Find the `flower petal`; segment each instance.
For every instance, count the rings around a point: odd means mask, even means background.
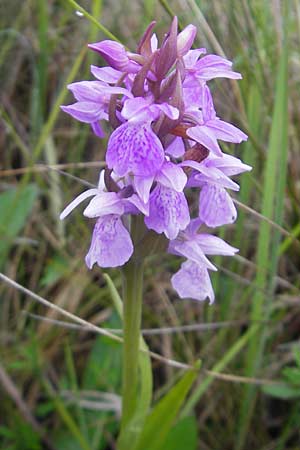
[[[204,233],[202,233],[197,235],[195,239],[200,246],[204,253],[208,255],[225,255],[232,256],[240,250],[231,246],[224,241],[220,238],[216,236]]]
[[[207,183],[208,184],[214,184],[224,188],[230,189],[235,191],[239,191],[239,185],[228,177],[220,170],[216,168],[212,167],[207,167],[207,170],[209,170],[212,172],[208,175],[205,173],[201,173],[194,176],[193,178],[194,188],[197,184],[200,186],[202,186]]]
[[[185,186],[187,181],[187,177],[183,170],[177,165],[171,162],[167,161],[163,165],[158,173],[154,179],[166,187],[173,189],[178,192],[182,192]]]
[[[170,242],[169,248],[167,252],[182,256],[190,260],[202,265],[204,264],[208,269],[216,271],[216,267],[209,261],[201,247],[197,241],[197,236],[192,239],[188,240],[184,240],[176,239]]]
[[[210,305],[214,300],[214,294],[209,275],[207,268],[203,265],[200,265],[194,262],[186,261],[181,265],[181,269],[175,274],[172,276],[171,281],[173,287],[181,298],[190,298],[201,301],[209,297]]]
[[[194,77],[188,75],[184,81],[183,86],[183,98],[185,106],[185,112],[196,111],[202,107],[202,101],[203,87],[199,81]]]
[[[106,160],[108,167],[113,169],[118,176],[123,176],[130,172],[135,175],[149,177],[153,175],[159,170],[163,163],[164,159],[164,150],[160,141],[156,134],[152,131],[150,123],[142,124],[131,124],[128,122],[118,127],[112,134],[109,140],[106,156]]]
[[[61,109],[65,112],[69,114],[74,118],[82,122],[87,123],[92,123],[96,122],[101,119],[107,117],[107,115],[104,111],[102,104],[98,104],[94,102],[88,102],[77,102],[73,104],[66,106],[61,106]]]
[[[117,86],[111,86],[105,83],[98,81],[84,81],[80,82],[76,82],[68,85],[68,89],[72,92],[75,98],[79,101],[89,101],[97,103],[108,104],[110,100],[110,96],[114,94],[118,94],[123,95],[129,98],[133,98],[133,94],[127,89],[123,87]]]
[[[222,152],[218,144],[216,137],[213,132],[208,126],[202,125],[197,125],[199,126],[192,127],[187,130],[187,135],[192,139],[198,142],[218,156],[222,156]]]
[[[190,219],[188,205],[184,194],[158,184],[150,195],[150,209],[149,216],[145,218],[145,223],[148,228],[154,230],[158,233],[165,233],[166,237],[170,239],[175,239],[179,232],[181,230],[185,229],[188,224]]]
[[[108,63],[111,67],[117,70],[124,72],[129,72],[136,73],[140,69],[140,65],[130,60],[128,56],[124,46],[117,42],[110,40],[105,40],[100,42],[87,45],[89,48],[101,54],[101,55]]]
[[[216,112],[214,107],[213,100],[210,90],[207,85],[204,85],[204,87],[202,90],[202,109],[203,119],[205,123],[210,120],[214,120],[216,117]]]
[[[135,190],[140,198],[144,203],[147,203],[149,199],[150,191],[151,188],[153,183],[154,177],[154,176],[147,177],[135,176],[133,180],[133,183]]]
[[[75,82],[68,85],[67,87],[73,94],[77,101],[82,102],[88,102],[103,103],[103,99],[106,95],[104,90],[108,85],[99,81],[82,81],[80,82]]]
[[[151,48],[152,52],[155,52],[157,50],[158,46],[158,39],[156,34],[154,32],[153,35],[152,35],[150,40],[151,42]]]
[[[180,137],[176,137],[168,146],[165,151],[166,151],[166,153],[175,158],[179,158],[180,157],[184,154],[185,150],[183,139]]]
[[[97,221],[94,228],[91,244],[89,251],[85,259],[87,266],[91,269],[96,262],[102,268],[108,267],[116,267],[121,266],[127,262],[133,253],[133,246],[129,232],[124,226],[120,217],[115,215],[110,215],[99,218]]]
[[[187,26],[178,34],[177,39],[177,53],[179,58],[183,57],[190,49],[191,48],[195,38],[196,37],[197,29],[194,25],[190,24]]]
[[[252,167],[246,164],[245,164],[239,159],[230,155],[226,155],[224,154],[222,158],[217,157],[215,158],[207,159],[206,163],[207,167],[215,167],[222,171],[226,176],[230,176],[237,175],[243,172],[252,170]]]
[[[105,136],[105,134],[99,122],[97,121],[98,122],[93,122],[90,124],[93,131],[96,136],[100,138],[104,138]]]
[[[201,54],[205,54],[206,53],[206,49],[205,48],[202,48],[198,49],[190,50],[183,58],[185,66],[188,69],[193,69],[197,61]]]
[[[91,200],[89,204],[84,211],[83,215],[87,217],[92,218],[104,216],[109,214],[113,214],[122,215],[124,212],[124,207],[122,203],[122,199],[120,199],[118,195],[114,192],[100,192]]]
[[[166,116],[172,120],[177,120],[179,117],[179,110],[175,107],[167,103],[163,103],[161,104],[157,104],[153,106],[161,110]]]
[[[64,209],[60,215],[60,220],[62,220],[70,214],[81,202],[90,197],[93,196],[97,195],[99,192],[99,190],[95,188],[96,189],[90,189],[84,192],[79,195]]]
[[[232,68],[232,63],[229,61],[217,55],[208,55],[198,60],[194,68],[196,69],[197,77],[198,77],[206,81],[208,81],[214,78],[221,77],[229,78],[234,79],[242,79],[241,74],[236,72],[232,71],[231,66]]]
[[[116,70],[111,67],[98,67],[94,65],[91,65],[91,72],[94,76],[96,78],[101,81],[112,84],[117,82],[120,78],[122,76],[122,72]]]
[[[248,136],[244,133],[238,128],[231,124],[223,121],[219,119],[214,119],[206,122],[206,126],[210,128],[213,132],[217,139],[222,140],[226,142],[239,143],[248,139]]]
[[[145,203],[141,200],[139,196],[135,194],[134,193],[131,197],[127,198],[126,197],[125,209],[125,213],[136,214],[140,212],[146,216],[150,215],[149,214],[149,203]]]
[[[231,198],[225,189],[212,184],[205,184],[202,188],[200,193],[199,202],[199,217],[207,226],[211,227],[215,227],[223,225],[232,223],[236,220],[237,212],[235,207]]]
[[[139,121],[145,121],[143,118],[146,113],[146,120],[152,121],[158,116],[158,112],[155,110],[153,113],[150,109],[150,105],[149,100],[147,100],[142,97],[135,97],[125,101],[122,111],[122,116],[127,120],[131,120],[136,122]]]

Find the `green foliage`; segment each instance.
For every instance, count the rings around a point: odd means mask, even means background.
[[[286,38],[278,63],[278,75],[277,75],[273,117],[266,160],[262,205],[262,214],[266,217],[281,225],[283,218],[283,209],[286,183],[288,142],[287,144],[288,124],[287,125],[288,90],[287,79],[288,45]],[[253,299],[251,316],[252,320],[268,319],[270,314],[270,297],[266,296],[264,292],[268,292],[269,296],[273,293],[274,285],[273,277],[275,276],[279,257],[278,247],[280,239],[280,235],[278,231],[272,229],[268,222],[262,221],[260,225],[257,253],[257,271],[255,280],[257,287]],[[266,341],[266,334],[262,332],[252,338],[246,358],[246,374],[253,377],[261,365]],[[246,386],[240,417],[241,424],[236,448],[241,449],[245,440],[255,400],[255,394],[253,386]]]
[[[294,351],[294,355],[296,366],[294,367],[287,367],[283,368],[281,375],[282,375],[282,383],[277,385],[267,385],[263,387],[263,392],[273,397],[285,400],[291,400],[296,399],[300,397],[300,354],[299,349],[295,347]]]
[[[55,255],[48,263],[45,268],[44,273],[40,280],[40,284],[42,287],[51,286],[55,285],[64,275],[66,273],[68,273],[69,269],[68,265],[68,261],[60,255]]]
[[[17,415],[12,423],[11,421],[10,428],[2,426],[0,429],[0,442],[1,448],[8,450],[42,450],[42,444],[39,437],[30,425],[20,419]],[[1,445],[1,439],[4,444]]]
[[[0,196],[0,230],[1,234],[0,249],[0,267],[2,267],[6,259],[9,250],[15,239],[26,225],[26,222],[32,210],[37,197],[38,191],[36,185],[31,184],[20,190],[13,188],[1,193]]]
[[[165,449],[172,450],[180,450],[184,449],[191,450],[197,450],[198,441],[197,436],[197,423],[194,416],[189,416],[181,419],[174,425],[167,436],[164,446]]]
[[[191,387],[197,375],[197,369],[200,367],[188,370],[175,386],[169,390],[167,394],[157,403],[146,420],[137,444],[134,450],[162,450],[165,446],[166,439],[169,433]]]
[[[107,338],[105,338],[99,336],[95,340],[86,362],[82,380],[82,387],[85,389],[100,389],[102,390],[113,389],[113,392],[119,392],[121,380],[121,353],[122,349],[119,345]],[[110,326],[115,325],[120,326],[120,322],[116,316],[109,322]],[[99,371],[99,364],[101,361],[101,371]]]

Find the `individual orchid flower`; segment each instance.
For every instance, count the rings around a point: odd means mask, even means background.
[[[132,189],[125,187],[116,192],[110,192],[106,191],[104,170],[101,170],[99,178],[98,187],[87,190],[74,199],[64,210],[59,217],[63,219],[69,215],[77,206],[88,198],[93,197],[85,209],[83,213],[86,217],[93,218],[97,218],[89,251],[86,257],[87,266],[91,269],[95,262],[102,267],[113,267],[122,266],[130,257],[133,251],[133,247],[129,233],[122,221],[123,214],[138,214],[142,211],[146,216],[149,212],[147,205],[143,204],[137,195],[133,193]]]
[[[190,50],[183,58],[185,67],[190,83],[198,81],[209,81],[215,78],[219,78],[242,79],[241,74],[232,70],[232,62],[224,58],[217,55],[209,55],[201,56],[206,53],[206,48],[200,48],[202,49]]]
[[[211,94],[208,87],[204,86],[202,90],[202,101],[201,103],[202,107],[199,120],[199,124],[188,129],[187,132],[188,137],[194,140],[204,146],[211,151],[217,156],[222,156],[222,152],[218,143],[218,139],[228,142],[235,143],[239,143],[247,139],[247,135],[233,125],[223,121],[217,117]]]
[[[130,258],[133,252],[133,246],[129,231],[125,227],[119,215],[110,214],[98,218],[94,228],[90,248],[85,259],[87,266],[91,269],[96,262],[101,267],[116,267],[124,265]]]
[[[236,220],[237,212],[232,200],[226,189],[230,189],[235,191],[239,191],[239,185],[230,179],[229,176],[236,175],[251,170],[251,167],[243,163],[237,158],[230,155],[223,155],[223,157],[208,157],[199,164],[198,172],[194,171],[190,177],[188,183],[189,187],[201,187],[199,198],[199,217],[208,227],[216,227],[232,223]]]
[[[176,239],[170,242],[168,252],[185,257],[188,260],[182,264],[181,268],[171,279],[172,285],[181,298],[193,298],[197,300],[204,300],[208,297],[211,304],[214,300],[214,295],[210,279],[208,270],[217,270],[215,266],[209,261],[206,255],[226,255],[233,256],[238,250],[219,238],[206,233],[199,233],[198,231],[202,224],[201,219],[193,219],[184,231],[181,231]]]
[[[181,299],[190,298],[201,301],[205,300],[208,297],[210,304],[214,302],[215,297],[209,274],[207,269],[205,265],[201,265],[189,260],[186,261],[181,264],[181,269],[172,276],[171,281],[173,287]]]
[[[139,176],[148,177],[155,174],[163,164],[164,158],[164,149],[160,140],[151,128],[151,123],[159,117],[161,112],[174,120],[178,117],[178,110],[170,105],[164,103],[160,104],[150,103],[150,100],[137,97],[126,101],[125,100],[121,115],[126,121],[113,132],[108,143],[106,161],[109,168],[113,168],[117,175],[123,176],[131,172],[135,175]]]
[[[173,189],[164,186],[159,183],[154,189],[150,195],[150,205],[149,216],[145,217],[145,223],[148,228],[154,230],[159,234],[164,232],[168,239],[174,239],[182,229],[186,228],[190,220],[188,204],[185,196],[182,192],[178,192]]]
[[[206,233],[199,233],[198,231],[202,224],[201,219],[192,219],[184,231],[181,231],[178,235],[176,239],[170,241],[169,247],[168,249],[169,253],[177,254],[197,263],[201,265],[205,265],[209,270],[217,270],[213,264],[208,259],[205,255],[224,255],[233,256],[238,250],[228,244],[220,238]]]
[[[71,105],[65,106],[61,106],[62,110],[81,122],[89,123],[91,126],[95,134],[99,137],[104,137],[103,131],[99,123],[100,120],[108,120],[108,106],[110,101],[111,95],[123,95],[128,98],[132,98],[133,96],[131,92],[124,88],[111,86],[104,82],[96,81],[84,81],[80,82],[76,82],[68,85],[68,89],[72,92],[77,102]]]

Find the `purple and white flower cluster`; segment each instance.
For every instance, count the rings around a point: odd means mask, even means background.
[[[218,140],[237,144],[247,139],[246,135],[233,125],[223,121],[217,116],[207,82],[218,77],[240,79],[242,75],[233,71],[231,62],[217,55],[207,55],[205,49],[191,49],[197,29],[191,24],[178,34],[175,17],[169,31],[165,36],[159,49],[156,35],[152,33],[154,22],[149,25],[140,42],[136,53],[131,53],[120,43],[108,40],[88,45],[108,63],[107,67],[91,66],[91,71],[96,80],[76,82],[68,86],[77,101],[73,104],[61,108],[80,122],[89,123],[97,137],[105,136],[100,121],[108,121],[113,130],[109,138],[106,155],[107,168],[101,172],[98,187],[82,193],[61,213],[61,218],[65,217],[83,200],[93,197],[83,213],[88,218],[97,218],[86,262],[90,269],[96,263],[101,267],[115,267],[124,265],[134,253],[134,247],[130,233],[130,215],[143,215],[145,228],[166,236],[170,253],[186,258],[180,269],[172,278],[172,285],[181,298],[208,299],[213,303],[214,295],[208,270],[217,270],[205,255],[233,255],[237,250],[219,238],[200,230],[207,227],[212,228],[235,222],[237,214],[234,204],[227,190],[238,190],[239,186],[229,177],[252,169],[236,158],[222,152]],[[197,217],[191,219],[186,192],[188,188],[198,188],[200,192]]]

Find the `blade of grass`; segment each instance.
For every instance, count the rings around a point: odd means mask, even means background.
[[[79,402],[80,399],[77,378],[76,371],[71,346],[67,340],[65,347],[65,355],[66,365],[69,375],[72,392],[78,401],[75,403],[75,407],[78,421],[80,425],[80,429],[86,440],[88,441],[89,439],[87,424],[85,413]]]
[[[98,19],[99,18],[100,18],[102,10],[103,3],[102,0],[92,0],[92,7],[91,5],[92,11],[92,16],[96,19],[99,24]],[[89,42],[95,42],[97,35],[98,30],[98,26],[97,25],[93,23],[90,28],[89,37]],[[96,54],[92,53],[91,52],[91,56]]]
[[[256,335],[259,329],[259,325],[252,325],[246,333],[237,340],[233,345],[225,354],[221,360],[213,367],[211,371],[215,373],[220,373],[245,346],[252,337]],[[186,403],[184,407],[181,412],[181,417],[187,416],[193,413],[193,409],[214,380],[216,378],[211,375],[205,378],[195,389]]]
[[[261,111],[261,96],[258,87],[254,83],[249,90],[247,114],[249,126],[252,132],[257,136],[259,136],[260,122],[260,116],[257,111]],[[235,233],[235,244],[239,249],[245,253],[247,250],[248,241],[244,239],[244,223],[246,214],[244,210],[240,210]],[[248,206],[249,202],[252,185],[249,173],[245,173],[241,179],[240,186],[239,201]],[[248,164],[252,166],[255,172],[256,158],[256,154],[253,150],[251,141],[247,141],[243,146],[243,159]]]
[[[293,243],[295,238],[298,238],[300,235],[300,223],[298,223],[291,232],[291,233],[293,237],[287,237],[281,244],[279,249],[279,253],[280,255],[286,252],[288,249]]]
[[[50,384],[47,380],[43,380],[43,385],[47,393],[53,402],[57,412],[67,427],[70,432],[77,440],[82,449],[83,450],[92,450],[89,444],[82,433],[77,424],[66,408],[63,402],[54,391]]]
[[[265,169],[264,187],[262,203],[262,214],[281,225],[282,220],[287,160],[287,60],[288,49],[285,41],[279,62],[273,118],[272,122],[269,145]],[[270,299],[274,287],[273,278],[275,276],[278,259],[278,250],[279,236],[277,231],[272,231],[270,225],[264,221],[260,223],[257,256],[257,266],[256,283],[260,288],[269,290],[270,296],[264,296],[260,289],[255,292],[252,302],[251,320],[259,319],[268,320],[270,307]],[[256,389],[252,386],[246,386],[239,416],[238,436],[236,442],[236,450],[241,450],[244,446],[256,401]],[[266,337],[265,333],[259,333],[251,339],[246,356],[246,376],[254,376],[260,368],[265,347]],[[264,270],[259,271],[259,267],[270,267],[272,273],[268,276]]]
[[[11,31],[13,30],[14,32],[10,34],[8,39],[3,43],[2,43],[0,51],[0,67],[1,67],[4,60],[5,60],[6,56],[10,50],[10,49],[13,44],[15,36],[15,30],[17,30],[21,29],[23,23],[26,18],[26,9],[29,9],[31,5],[29,1],[27,0],[27,3],[23,2],[21,9],[13,24],[11,25],[10,30]],[[0,37],[2,33],[6,31],[7,30],[1,30],[0,33]]]
[[[37,11],[39,19],[38,22],[39,53],[38,64],[37,62],[38,76],[39,105],[40,119],[42,119],[45,113],[46,103],[47,74],[49,57],[48,52],[49,45],[48,42],[48,37],[47,35],[49,26],[48,11],[48,3],[42,0],[38,0],[37,5],[38,11]]]
[[[71,83],[74,79],[76,75],[83,60],[87,50],[86,46],[84,46],[78,55],[66,78],[62,88],[59,93],[52,108],[48,118],[41,131],[41,133],[37,143],[34,149],[32,158],[31,163],[33,165],[35,161],[39,158],[47,139],[52,130],[58,115],[60,111],[60,107],[64,100],[68,92],[66,86]]]
[[[120,40],[103,25],[99,22],[87,11],[75,1],[73,0],[64,0],[62,1],[67,2],[77,11],[78,11],[83,14],[86,18],[90,20],[90,22],[97,26],[108,38],[115,41],[120,42]]]

